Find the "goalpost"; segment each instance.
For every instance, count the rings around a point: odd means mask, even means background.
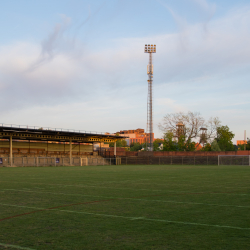
[[[218,155],[218,166],[223,165],[243,165],[250,166],[250,155]]]

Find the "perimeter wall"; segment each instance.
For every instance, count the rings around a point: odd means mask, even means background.
[[[218,152],[212,151],[195,151],[191,152],[179,151],[156,151],[152,152],[146,151],[140,151],[136,152],[126,151],[125,148],[117,148],[117,150],[116,155],[122,157],[128,157],[132,156],[143,157],[155,157],[180,156],[214,156],[218,157],[218,155],[250,155],[250,150],[234,151],[222,151]],[[110,150],[100,152],[100,154],[104,156],[105,157],[113,157],[114,153],[113,148],[108,149]]]

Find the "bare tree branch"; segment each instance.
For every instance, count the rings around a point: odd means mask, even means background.
[[[186,141],[200,137],[201,130],[199,129],[203,128],[207,129],[206,132],[206,140],[216,137],[216,131],[217,127],[221,124],[218,117],[212,117],[206,122],[204,118],[201,116],[199,112],[190,112],[190,111],[187,113],[180,112],[178,113],[173,113],[165,115],[163,119],[163,122],[158,125],[160,130],[165,133],[170,132],[171,132],[176,136],[178,136],[177,128],[178,130],[177,124],[181,122],[184,126],[183,134],[185,137]]]

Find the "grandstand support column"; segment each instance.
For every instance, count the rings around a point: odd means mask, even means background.
[[[116,140],[114,143],[114,157],[116,157]]]
[[[10,153],[9,157],[10,159],[10,165],[11,167],[13,163],[13,159],[12,146],[12,135],[10,135],[9,143],[9,147],[10,151],[9,149]]]
[[[116,152],[116,140],[114,143],[114,156],[115,160],[114,158],[115,163],[113,164],[117,165]]]
[[[69,142],[70,156],[70,167],[72,164],[72,139],[71,137]]]

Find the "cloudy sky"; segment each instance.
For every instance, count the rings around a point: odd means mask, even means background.
[[[250,136],[250,0],[133,0],[45,0],[41,1],[27,0],[0,0],[0,28],[1,32],[0,47],[0,59],[1,123],[85,130],[103,132],[115,132],[121,130],[142,128],[146,129],[147,111],[147,78],[146,69],[148,62],[148,55],[143,52],[145,43],[157,45],[157,53],[153,55],[154,71],[153,93],[154,119],[154,131],[156,137],[163,137],[157,126],[161,121],[165,114],[182,111],[200,112],[204,118],[219,117],[223,125],[227,125],[235,134],[234,142],[243,138],[245,129],[249,138]]]

